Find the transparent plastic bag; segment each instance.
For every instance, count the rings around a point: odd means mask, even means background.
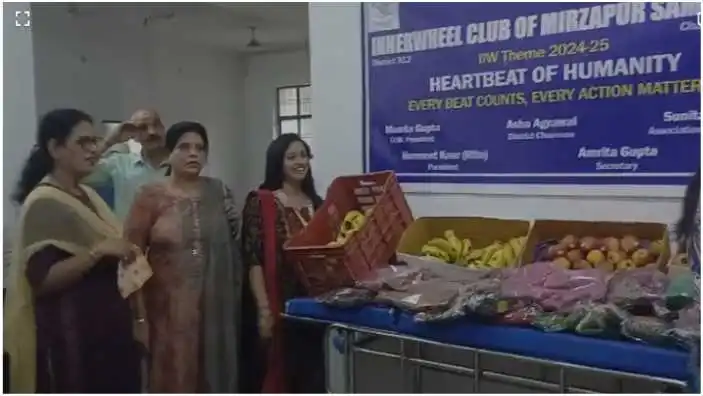
[[[700,303],[695,303],[677,312],[678,316],[674,322],[671,332],[671,336],[677,341],[678,345],[685,349],[693,351],[700,346],[700,328],[701,318]]]
[[[430,278],[430,274],[427,271],[420,268],[407,265],[400,264],[376,269],[371,276],[362,281],[358,281],[356,285],[357,288],[379,291],[383,289],[400,290],[404,290],[410,285]]]
[[[452,303],[443,310],[437,310],[430,312],[423,312],[416,315],[414,319],[419,322],[429,322],[446,321],[451,320],[471,314],[475,314],[483,316],[494,316],[498,314],[504,306],[499,294],[500,282],[500,278],[495,277],[478,280],[472,283],[460,286],[457,294]]]
[[[620,307],[638,313],[649,312],[653,312],[661,317],[668,317],[670,312],[666,307],[666,293],[669,283],[668,277],[656,268],[650,267],[646,267],[624,271],[617,271],[610,280],[608,287],[608,292],[607,301]]]
[[[599,302],[604,300],[607,290],[607,276],[601,271],[595,269],[583,270],[566,270],[549,262],[539,262],[522,267],[505,271],[501,287],[501,298],[520,301],[524,303],[537,303],[547,311],[569,312],[573,307],[582,302]]]
[[[326,305],[341,308],[348,308],[362,306],[372,301],[376,297],[376,292],[368,289],[348,288],[338,289],[321,295],[316,298],[316,301]]]
[[[678,316],[673,325],[677,328],[694,332],[700,332],[701,316],[701,308],[699,303],[694,303],[685,308],[678,311]]]
[[[605,304],[587,303],[577,304],[569,313],[561,312],[549,312],[538,315],[532,325],[548,332],[553,332],[572,331],[578,334],[593,336],[608,336],[616,334],[619,330],[619,326],[626,314],[615,306]]]
[[[700,291],[696,285],[696,278],[693,272],[688,268],[678,268],[670,268],[668,286],[666,290],[666,304],[670,309],[677,310],[682,309],[700,298]]]
[[[626,337],[641,342],[656,345],[667,345],[676,342],[671,333],[672,328],[670,324],[660,318],[648,316],[638,316],[632,315],[624,320],[621,325],[621,333]]]
[[[467,314],[474,314],[482,316],[494,316],[506,312],[508,309],[507,302],[512,300],[502,298],[500,291],[502,280],[498,277],[492,277],[478,281],[466,286],[462,291],[462,296],[464,296],[464,309]]]
[[[617,334],[623,320],[627,315],[616,307],[611,305],[601,304],[591,304],[582,308],[583,315],[576,326],[574,330],[577,334],[592,336],[612,336]]]
[[[407,286],[404,290],[390,290],[384,289],[379,291],[375,298],[375,301],[382,304],[387,304],[411,312],[423,312],[427,311],[434,312],[446,310],[453,303],[459,292],[459,286],[440,279],[432,279],[430,280],[420,281]]]
[[[466,316],[465,306],[460,295],[457,295],[453,303],[449,304],[446,308],[447,309],[421,312],[417,313],[413,318],[415,322],[442,322],[454,320]]]
[[[585,311],[581,310],[574,310],[573,312],[566,314],[567,313],[549,312],[544,312],[536,316],[532,322],[532,325],[546,332],[556,332],[573,331],[585,314]]]
[[[508,312],[503,315],[500,320],[501,323],[512,325],[529,325],[533,323],[538,316],[543,314],[542,309],[537,305],[533,304],[529,304],[524,306],[519,306],[514,307]]]
[[[410,268],[421,271],[426,274],[428,278],[440,278],[449,282],[463,284],[461,285],[471,284],[479,280],[496,276],[497,270],[485,269],[473,269],[445,263],[432,258],[423,257],[398,253],[397,258],[406,264]]]

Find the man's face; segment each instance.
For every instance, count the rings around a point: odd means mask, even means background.
[[[158,115],[151,111],[139,111],[134,114],[130,121],[136,128],[135,140],[141,145],[143,150],[149,151],[155,149],[161,149],[164,145],[165,129]]]

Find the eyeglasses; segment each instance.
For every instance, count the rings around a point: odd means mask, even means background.
[[[76,139],[76,143],[84,149],[93,148],[97,147],[98,144],[101,139],[96,136],[82,136]]]

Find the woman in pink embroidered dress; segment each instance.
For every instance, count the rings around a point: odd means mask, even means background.
[[[149,328],[151,360],[149,387],[150,393],[239,393],[238,369],[240,314],[242,282],[242,267],[238,236],[240,225],[231,192],[220,180],[200,176],[208,150],[208,139],[204,126],[193,122],[180,122],[167,130],[166,145],[171,152],[169,163],[171,168],[165,180],[145,185],[137,196],[125,225],[125,231],[129,239],[146,252],[155,275],[143,287],[141,298]]]

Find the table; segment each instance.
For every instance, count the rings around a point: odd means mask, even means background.
[[[450,323],[423,324],[414,322],[411,315],[392,308],[373,306],[350,309],[342,309],[327,307],[308,297],[289,301],[286,305],[286,316],[291,319],[328,323],[328,336],[342,353],[345,363],[344,392],[361,392],[357,385],[359,364],[355,362],[360,355],[372,355],[395,360],[400,366],[399,385],[395,391],[406,393],[425,393],[422,369],[453,373],[470,379],[468,384],[461,385],[462,389],[446,389],[445,392],[467,393],[467,387],[471,386],[474,393],[492,393],[490,386],[482,386],[481,381],[500,383],[504,392],[506,383],[514,387],[511,391],[567,392],[653,392],[683,388],[689,376],[688,364],[689,358],[687,352],[628,342],[599,339],[564,333],[546,333],[536,329],[490,324],[482,324],[463,319]],[[471,357],[470,362],[445,362],[422,351],[423,347],[437,347],[452,350]],[[393,340],[399,345],[396,352],[372,348],[368,345],[379,338]],[[382,392],[366,388],[363,392]],[[514,368],[521,365],[528,365],[518,370]],[[361,364],[362,369],[371,364]],[[585,374],[591,379],[582,379]]]

